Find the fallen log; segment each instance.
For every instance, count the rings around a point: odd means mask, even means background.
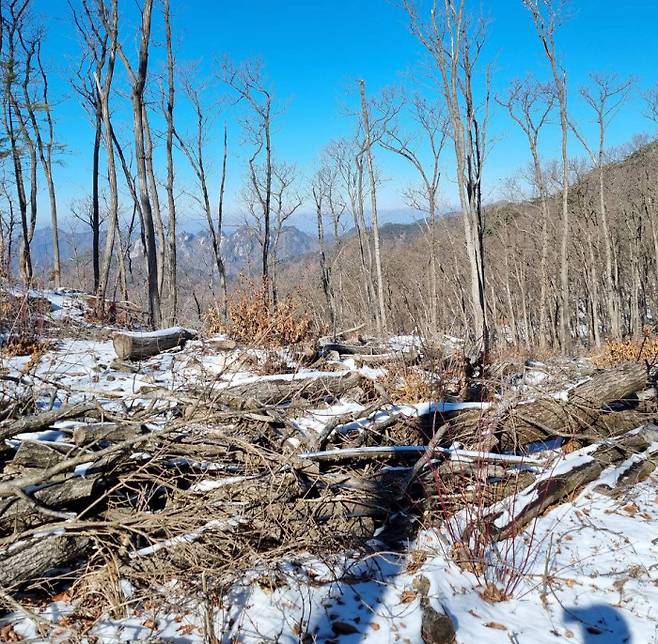
[[[652,438],[646,434],[635,432],[613,443],[602,443],[579,450],[568,455],[565,460],[518,494],[503,501],[504,508],[496,507],[483,519],[496,541],[503,540],[515,536],[529,523],[549,508],[561,502],[570,494],[586,484],[596,480],[607,466],[618,463],[631,454],[647,449],[651,445]],[[472,525],[466,528],[465,538],[470,535],[478,526]]]
[[[595,374],[590,380],[565,392],[562,399],[555,397],[542,397],[531,402],[521,403],[514,406],[503,421],[502,444],[503,448],[548,438],[556,435],[567,436],[571,434],[575,435],[592,426],[605,412],[604,408],[614,402],[626,399],[636,392],[646,388],[648,378],[646,366],[642,364],[632,363]]]
[[[231,351],[237,347],[237,342],[230,338],[210,338],[206,340],[206,344],[212,349],[216,351]]]
[[[90,499],[95,494],[100,479],[75,477],[47,484],[32,492],[28,498],[17,496],[0,498],[0,529],[17,531],[45,523],[47,519],[47,511],[69,509],[73,506]]]
[[[114,334],[113,339],[114,348],[119,360],[139,360],[153,356],[163,351],[184,345],[189,340],[198,336],[195,331],[181,327],[173,327],[152,332],[122,332]]]
[[[5,471],[10,471],[15,472],[24,469],[43,469],[51,467],[69,458],[80,455],[84,453],[79,447],[67,444],[43,442],[42,441],[24,440],[20,444],[14,457],[9,464]]]
[[[92,400],[74,404],[65,404],[56,409],[24,417],[20,419],[4,421],[0,424],[0,441],[18,434],[37,431],[45,429],[49,427],[54,423],[63,420],[79,417],[99,410],[97,402]]]
[[[103,442],[118,442],[128,440],[148,431],[143,425],[132,423],[100,423],[81,426],[74,428],[72,436],[74,443],[79,446],[83,446]]]
[[[76,535],[59,535],[45,537],[26,542],[14,544],[8,548],[4,548],[0,557],[0,587],[6,590],[15,590],[27,584],[36,582],[50,575],[57,570],[70,564],[85,553],[92,541],[88,538]]]
[[[633,454],[620,465],[603,472],[601,476],[604,480],[593,488],[595,492],[609,496],[616,496],[624,490],[647,478],[656,468],[656,453],[649,450],[638,454]]]
[[[391,350],[389,346],[381,345],[353,344],[334,342],[322,344],[320,348],[321,353],[327,353],[334,350],[342,356],[345,355],[353,356],[351,355],[380,355],[389,354]]]
[[[584,432],[592,435],[594,439],[615,436],[648,420],[632,410],[615,412],[610,410],[611,403],[631,398],[637,392],[646,388],[648,377],[645,365],[632,363],[594,374],[591,379],[558,396],[546,396],[527,401],[503,403],[483,413],[466,411],[440,427],[429,442],[430,446],[456,441],[469,445],[490,449],[496,445],[502,450],[517,450],[526,444],[556,437],[568,438],[576,437]],[[422,469],[423,463],[419,462],[416,473]]]
[[[230,386],[220,390],[217,395],[217,400],[231,407],[239,409],[257,409],[263,406],[282,404],[297,398],[309,400],[319,400],[328,395],[335,398],[341,396],[363,383],[364,377],[355,371],[343,376],[323,376],[315,378],[302,378],[259,380],[254,382]]]
[[[384,446],[337,449],[315,452],[305,452],[298,455],[300,460],[335,461],[357,459],[365,459],[420,454],[428,451],[428,447],[421,445],[397,445],[393,446]],[[479,451],[435,447],[430,455],[438,454],[446,456],[455,461],[490,461],[510,464],[541,465],[546,461],[533,457],[491,453]]]
[[[353,360],[358,366],[375,366],[384,365],[392,363],[398,363],[408,365],[415,364],[419,358],[419,354],[414,350],[403,352],[391,352],[380,354],[370,354],[366,353],[349,355],[349,358]]]

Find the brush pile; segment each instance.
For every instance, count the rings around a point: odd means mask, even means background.
[[[219,592],[253,565],[309,554],[326,557],[349,551],[395,548],[427,522],[443,522],[476,501],[484,507],[477,523],[463,526],[465,543],[476,530],[495,541],[512,537],[533,519],[587,483],[601,479],[599,488],[613,494],[647,476],[654,469],[658,434],[651,424],[657,409],[647,366],[633,362],[605,370],[579,369],[580,381],[555,391],[559,378],[546,366],[528,368],[535,374],[520,381],[501,368],[496,380],[463,388],[465,361],[453,347],[441,350],[394,346],[386,342],[326,342],[317,348],[312,369],[303,369],[288,356],[276,358],[292,366],[293,373],[235,378],[237,363],[255,355],[228,342],[207,342],[189,337],[184,349],[175,341],[167,351],[134,363],[98,359],[96,395],[87,384],[31,365],[3,371],[0,465],[0,585],[5,602],[22,601],[38,592],[79,594],[78,617],[92,623],[107,606],[117,606],[121,580],[150,594],[174,580],[193,593],[202,579],[212,579]],[[389,373],[413,374],[442,393],[442,399],[401,402],[392,392],[400,389]],[[476,385],[481,394],[488,386],[492,402],[459,400]],[[208,370],[223,352],[222,370]],[[116,384],[132,382],[132,394]]]

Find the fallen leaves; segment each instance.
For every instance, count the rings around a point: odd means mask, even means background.
[[[630,502],[625,506],[621,509],[632,516],[634,516],[639,512],[639,508],[637,504],[633,502]]]
[[[491,603],[495,603],[505,601],[509,598],[507,594],[497,586],[494,584],[490,583],[485,586],[485,589],[479,594],[483,599]]]

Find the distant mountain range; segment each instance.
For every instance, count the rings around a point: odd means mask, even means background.
[[[258,271],[261,259],[261,247],[257,233],[247,226],[241,226],[222,236],[221,251],[229,276],[234,276],[242,272]],[[179,269],[191,272],[205,272],[214,266],[214,260],[211,237],[208,231],[192,233],[182,231],[177,237],[177,250]],[[315,238],[293,226],[283,228],[278,245],[278,258],[282,261],[316,251],[319,245]],[[90,232],[68,231],[59,229],[60,252],[63,262],[88,261],[91,253],[92,239]],[[35,232],[31,248],[34,265],[41,270],[51,266],[53,254],[50,228],[39,228]],[[137,237],[132,241],[130,255],[133,260],[140,261],[143,256],[141,240]],[[104,240],[104,234],[101,236],[101,253]]]

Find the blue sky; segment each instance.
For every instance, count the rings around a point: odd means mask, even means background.
[[[322,148],[331,140],[349,133],[354,122],[347,112],[357,107],[356,79],[365,78],[370,95],[405,79],[425,61],[423,50],[410,34],[405,13],[395,0],[306,0],[227,2],[201,0],[171,0],[178,60],[199,63],[202,78],[211,79],[216,60],[227,54],[237,60],[255,57],[261,58],[278,101],[287,107],[275,125],[275,154],[279,160],[296,164],[303,175],[310,176]],[[609,145],[621,145],[637,133],[652,131],[652,124],[644,118],[640,92],[658,81],[658,39],[655,34],[658,11],[656,0],[573,0],[569,18],[557,36],[561,57],[569,75],[572,115],[587,134],[593,134],[591,116],[576,93],[591,71],[620,73],[637,77],[637,88],[610,128]],[[68,148],[56,175],[64,213],[72,200],[88,194],[92,135],[87,118],[67,80],[77,61],[77,39],[66,0],[36,0],[36,8],[49,30],[43,54],[53,70],[52,92],[56,100],[57,136]],[[548,78],[547,65],[528,13],[519,0],[490,0],[471,5],[490,19],[486,59],[493,63],[493,92],[503,92],[511,79],[531,72],[540,78]],[[500,108],[494,108],[490,129],[492,143],[485,179],[489,200],[505,196],[500,184],[528,162],[527,147],[516,126]],[[228,119],[231,138],[229,201],[232,216],[239,219],[242,208],[239,192],[246,156],[235,115],[230,110],[216,114],[216,126],[211,133],[211,172],[218,168],[220,149],[219,127]],[[382,209],[403,207],[402,190],[415,180],[412,171],[400,160],[382,151],[376,155],[384,182],[379,199]],[[124,44],[131,49],[130,26],[135,17],[133,0],[119,0],[124,9]],[[560,146],[556,128],[549,129],[541,152],[548,158],[556,156]],[[454,175],[446,166],[442,200],[447,206],[455,202]],[[115,115],[120,129],[125,116],[124,136],[129,137],[129,114],[119,107]],[[192,178],[181,159],[180,190],[188,188]],[[163,55],[155,48],[150,68],[160,69]],[[181,104],[178,116],[183,130],[190,112]],[[206,93],[223,91],[218,83]],[[581,152],[574,143],[572,153]],[[195,219],[191,206],[188,218]]]

